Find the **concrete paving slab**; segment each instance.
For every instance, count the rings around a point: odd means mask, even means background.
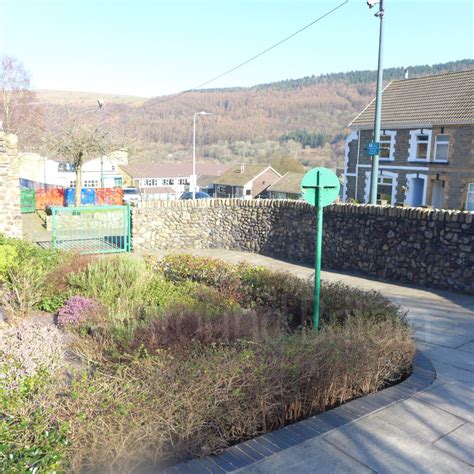
[[[301,474],[328,473],[352,473],[356,474],[363,473],[372,473],[375,472],[353,459],[321,440],[317,438],[301,444],[293,448],[283,451],[253,465],[242,469],[236,472],[242,473],[263,474],[263,473],[274,474],[287,474],[290,472]]]
[[[436,360],[433,360],[432,362],[437,374],[437,380],[443,382],[462,382],[465,386],[469,388],[474,389],[474,372],[468,370],[455,367],[449,364],[444,363]]]
[[[415,399],[411,398],[380,411],[373,415],[373,419],[380,419],[389,424],[400,429],[410,435],[429,443],[437,440],[465,423],[465,420],[440,409],[434,406],[430,406]]]
[[[470,423],[466,423],[433,444],[437,447],[437,448],[466,463],[474,467],[474,424]]]
[[[449,334],[456,334],[462,336],[474,337],[474,329],[473,322],[468,319],[463,323],[455,323],[445,318],[430,318],[428,312],[426,315],[422,316],[415,314],[413,310],[409,310],[408,318],[413,327],[419,330],[430,331],[432,330],[445,332]]]
[[[456,416],[472,423],[474,422],[474,390],[467,388],[462,384],[454,384],[444,383],[415,395],[415,399],[423,403],[428,403]]]
[[[468,352],[469,353],[474,354],[474,341],[471,341],[459,347],[458,349],[464,352]]]
[[[375,417],[369,417],[359,422],[348,425],[323,436],[324,440],[341,451],[379,473],[411,473],[420,472],[453,473],[464,473],[470,467],[463,462],[433,447],[429,442],[410,436],[404,431]]]
[[[458,350],[431,344],[418,342],[417,346],[431,361],[439,361],[443,363],[448,364],[461,369],[469,370],[474,373],[474,358],[465,356],[467,355]]]
[[[424,328],[415,329],[414,335],[417,340],[434,345],[439,345],[444,347],[453,348],[457,348],[468,343],[472,341],[472,337],[469,335],[461,335],[453,334],[446,332],[437,331],[433,329],[427,330],[425,326]]]

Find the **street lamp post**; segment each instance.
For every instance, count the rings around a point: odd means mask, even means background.
[[[195,151],[196,147],[196,117],[199,115],[203,116],[204,115],[209,115],[211,114],[204,111],[200,111],[202,112],[195,113],[193,119],[193,151],[192,174],[191,178],[192,184],[192,197],[193,201],[195,199],[197,179],[196,178],[196,155]]]
[[[100,168],[101,188],[104,188],[104,157],[102,152],[101,155]],[[98,98],[97,103],[99,107],[99,121],[100,127],[102,130],[102,112],[104,104],[104,102],[103,98]]]
[[[379,35],[378,64],[377,77],[377,85],[375,111],[374,136],[374,143],[380,144],[381,113],[382,99],[383,71],[382,58],[383,60],[383,30],[384,8],[384,0],[371,0],[367,1],[369,8],[373,8],[378,2],[379,6],[379,11],[374,15],[379,18],[380,22]],[[379,153],[372,156],[372,158],[370,192],[370,204],[375,205],[377,198],[377,190],[379,166]]]

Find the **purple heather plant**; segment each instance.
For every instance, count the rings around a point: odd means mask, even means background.
[[[86,318],[89,311],[94,309],[98,306],[95,300],[82,296],[73,296],[67,300],[63,306],[58,312],[58,319],[57,317],[58,326],[63,327],[71,325],[76,326],[83,322]]]

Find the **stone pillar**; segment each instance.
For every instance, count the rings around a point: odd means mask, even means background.
[[[0,128],[0,233],[8,237],[22,238],[22,221],[20,205],[19,163],[18,156],[18,141],[16,136],[11,134],[6,134]]]

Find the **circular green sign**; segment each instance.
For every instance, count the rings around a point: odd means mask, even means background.
[[[319,194],[319,205],[323,207],[332,204],[336,199],[339,194],[340,188],[340,183],[338,178],[334,172],[326,168],[314,168],[307,172],[304,176],[301,183],[301,190],[303,199],[311,205],[318,206],[317,198]]]

